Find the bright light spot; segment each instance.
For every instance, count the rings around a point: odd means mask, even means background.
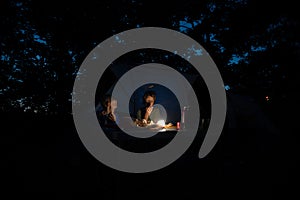
[[[269,96],[267,96],[265,97],[266,101],[269,101],[270,100]]]
[[[157,123],[157,125],[161,126],[165,126],[165,120],[159,120]]]

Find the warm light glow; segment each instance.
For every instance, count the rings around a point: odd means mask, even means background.
[[[157,123],[157,125],[161,126],[165,126],[165,120],[159,120]]]
[[[265,98],[268,102],[270,100],[269,96],[266,96]]]

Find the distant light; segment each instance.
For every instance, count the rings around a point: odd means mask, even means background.
[[[267,96],[265,97],[266,101],[269,101],[270,100],[269,96]]]

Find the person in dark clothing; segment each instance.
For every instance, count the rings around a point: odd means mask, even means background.
[[[109,128],[113,128],[117,126],[118,118],[115,112],[115,111],[117,107],[117,101],[116,99],[112,99],[111,96],[107,95],[104,100],[103,105],[103,109],[100,111],[99,116],[100,124],[105,127]]]
[[[160,119],[161,114],[159,109],[154,106],[153,106],[155,102],[156,98],[156,95],[154,91],[146,91],[143,97],[143,98],[145,105],[145,106],[139,109],[137,113],[137,120],[141,123],[145,125],[152,123],[157,123],[158,119],[159,121]]]

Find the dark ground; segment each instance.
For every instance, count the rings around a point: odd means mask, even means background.
[[[5,176],[1,178],[5,184],[1,186],[4,191],[12,190],[16,193],[29,192],[46,192],[57,197],[64,195],[71,197],[84,197],[92,193],[100,198],[106,196],[110,199],[149,198],[168,197],[173,196],[182,199],[193,199],[207,196],[245,199],[261,197],[268,199],[277,197],[286,198],[296,194],[298,186],[294,183],[298,180],[299,174],[297,161],[299,158],[296,153],[296,139],[291,132],[283,132],[269,120],[251,98],[236,95],[232,95],[228,100],[229,104],[228,110],[227,119],[221,138],[211,153],[205,158],[200,160],[197,156],[201,142],[201,135],[196,139],[193,144],[181,158],[165,168],[154,172],[143,174],[132,174],[119,172],[103,165],[89,154],[79,139],[73,123],[72,116],[59,116],[48,117],[30,114],[24,114],[13,113],[1,115],[2,128],[1,135],[1,144],[5,153],[1,160],[1,170]]]

